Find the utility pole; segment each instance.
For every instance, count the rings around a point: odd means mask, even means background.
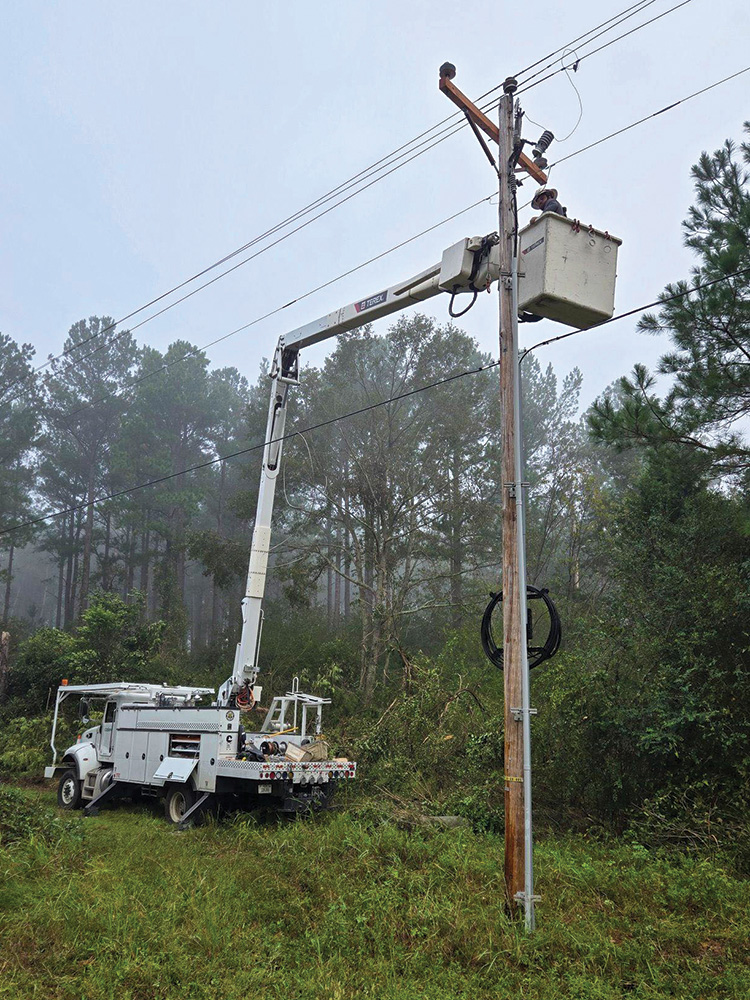
[[[515,97],[517,82],[512,76],[505,80],[499,108],[499,127],[494,125],[452,82],[456,70],[450,63],[441,67],[440,89],[462,110],[491,161],[492,157],[478,130],[482,130],[498,143],[499,213],[499,247],[500,388],[502,419],[502,540],[503,544],[504,710],[505,881],[509,909],[515,913],[521,904],[527,931],[535,927],[533,868],[531,777],[530,694],[526,623],[526,575],[524,535],[524,490],[521,449],[521,411],[518,339],[516,168],[523,169],[542,185],[547,177],[538,165],[525,156],[515,134],[516,118]]]
[[[533,851],[531,816],[531,789],[529,677],[526,625],[527,616],[524,513],[524,489],[521,448],[522,429],[521,422],[517,289],[518,278],[515,157],[515,125],[514,96],[518,83],[512,76],[504,82],[499,111],[499,195],[500,272],[499,289],[501,410],[502,414],[503,554],[504,718],[505,840],[505,879],[508,898],[512,909],[522,902],[527,930],[534,930]]]
[[[513,311],[513,273],[515,218],[513,203],[515,179],[512,163],[514,124],[514,94],[517,83],[510,77],[505,83],[499,110],[499,251],[500,386],[502,425],[502,576],[503,598],[504,674],[505,882],[511,908],[516,908],[517,895],[524,887],[523,786],[523,744],[521,727],[517,720],[517,710],[521,703],[521,652],[517,637],[524,627],[518,566],[518,498],[523,492],[516,475],[515,448],[516,431],[515,384],[518,377],[517,358],[517,325]]]

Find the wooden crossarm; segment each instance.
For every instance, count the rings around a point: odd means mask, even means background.
[[[470,117],[473,122],[495,142],[499,144],[499,127],[493,122],[465,95],[455,86],[450,78],[446,76],[440,76],[439,89],[458,107]],[[543,185],[547,180],[547,175],[530,159],[522,151],[517,162],[534,180]]]

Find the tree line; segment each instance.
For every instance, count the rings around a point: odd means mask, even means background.
[[[261,462],[261,450],[180,476],[181,471],[263,442],[269,383],[264,370],[252,386],[235,368],[211,369],[205,353],[180,340],[163,352],[137,344],[128,330],[113,333],[107,316],[76,323],[69,332],[62,356],[35,375],[31,348],[4,336],[0,345],[2,380],[18,397],[2,410],[7,451],[2,467],[2,526],[9,527],[57,509],[71,512],[0,536],[5,555],[5,621],[9,616],[15,550],[29,544],[48,554],[56,568],[54,626],[68,630],[87,607],[92,590],[142,596],[145,616],[166,619],[175,643],[191,650],[223,640],[236,628]],[[371,693],[378,668],[394,653],[406,619],[442,608],[457,622],[476,578],[496,573],[499,562],[499,414],[496,371],[473,371],[491,361],[465,333],[418,315],[401,319],[382,337],[367,328],[342,338],[320,369],[306,368],[291,405],[289,429],[300,431],[288,444],[277,505],[271,593],[296,606],[322,606],[331,627],[355,618],[362,632],[361,686]],[[576,412],[581,375],[576,371],[559,386],[555,374],[532,359],[525,372],[528,459],[542,513],[534,533],[532,565],[542,572],[568,548],[568,579],[580,574],[579,544],[565,533],[580,518],[565,519],[562,478],[581,474],[570,466],[575,453],[586,451]],[[453,383],[403,398],[307,434],[304,428],[423,387],[440,375],[470,373]],[[159,478],[165,481],[100,502],[91,502]]]
[[[607,389],[580,415],[581,374],[576,369],[561,379],[530,354],[523,365],[523,421],[529,498],[527,544],[530,583],[549,588],[563,613],[563,650],[533,674],[536,800],[545,816],[648,825],[648,839],[716,842],[717,819],[750,849],[746,818],[750,800],[750,713],[744,693],[750,645],[750,455],[744,423],[750,409],[750,143],[726,144],[693,167],[697,198],[685,221],[685,240],[696,256],[690,276],[665,288],[661,308],[641,319],[640,328],[671,343],[653,374],[640,365]],[[457,327],[410,314],[379,337],[369,328],[341,337],[321,367],[307,367],[291,401],[284,468],[278,486],[261,669],[269,689],[278,689],[296,673],[320,694],[335,694],[334,711],[366,774],[385,776],[397,794],[429,795],[483,824],[500,821],[502,681],[481,655],[477,626],[490,591],[501,587],[498,374],[474,341]],[[39,525],[0,535],[4,556],[5,622],[16,642],[0,691],[1,712],[15,723],[38,713],[61,676],[218,683],[228,674],[237,634],[260,467],[260,451],[165,479],[224,454],[263,444],[269,388],[266,368],[252,384],[232,368],[212,370],[204,353],[179,339],[163,353],[136,343],[128,331],[96,337],[111,321],[101,316],[72,327],[63,356],[34,376],[32,348],[0,337],[0,372],[9,402],[0,406],[0,524],[4,529],[54,507],[77,509]],[[55,567],[55,629],[40,629],[22,642],[23,622],[8,622],[14,551],[22,546],[43,550]],[[87,501],[153,479],[164,481],[92,506]],[[428,391],[416,391],[437,379],[472,372]]]
[[[31,346],[0,338],[0,376],[12,401],[0,407],[5,454],[0,463],[0,524],[11,527],[50,509],[73,509],[40,525],[2,534],[5,622],[9,615],[14,553],[20,545],[42,549],[55,565],[55,627],[70,630],[96,590],[140,601],[145,620],[166,620],[166,641],[183,653],[209,649],[232,658],[257,493],[260,450],[233,460],[204,463],[263,442],[269,386],[265,367],[252,384],[234,368],[211,369],[206,353],[179,339],[162,353],[137,341],[105,316],[79,322],[70,329],[62,355],[35,374]],[[356,685],[368,697],[395,672],[409,674],[410,651],[480,613],[489,586],[500,586],[500,485],[497,371],[478,369],[492,360],[458,327],[410,314],[379,337],[369,327],[340,337],[322,366],[306,368],[291,403],[284,469],[278,489],[269,595],[289,618],[313,608],[329,630],[355,634],[358,653]],[[527,546],[530,582],[548,587],[564,602],[591,608],[617,589],[617,519],[648,471],[672,463],[695,472],[702,489],[736,504],[744,498],[747,449],[737,427],[748,408],[748,272],[748,146],[728,143],[695,166],[696,202],[685,224],[686,241],[698,257],[691,279],[668,287],[660,313],[642,319],[640,329],[669,335],[674,345],[659,366],[672,382],[663,400],[656,395],[654,376],[640,367],[604,392],[587,414],[579,416],[580,371],[560,379],[530,354],[523,364],[525,458],[530,485]],[[403,397],[305,434],[304,429],[394,397]],[[415,392],[431,381],[462,372],[474,372],[429,391]],[[96,504],[90,501],[152,480],[164,481]]]

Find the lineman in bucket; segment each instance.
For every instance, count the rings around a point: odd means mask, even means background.
[[[557,199],[558,193],[557,189],[551,188],[541,188],[536,193],[531,203],[531,207],[538,210],[543,214],[550,212],[567,217],[567,210],[560,203]],[[523,312],[519,314],[519,322],[539,322],[543,317],[527,312]],[[535,216],[530,220],[530,224],[535,222],[540,216]]]
[[[557,199],[558,193],[557,189],[551,188],[541,188],[536,193],[531,203],[531,208],[541,210],[541,214],[551,212],[562,216],[567,217],[567,210],[560,203]],[[530,220],[533,223],[539,217],[535,217]]]

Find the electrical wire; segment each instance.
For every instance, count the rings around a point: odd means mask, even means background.
[[[604,320],[585,329],[576,329],[537,343],[524,350],[519,359],[520,364],[528,355],[539,348],[564,340],[577,335],[595,330],[617,321],[687,296],[687,295],[746,274],[750,274],[750,266],[724,276],[695,285],[683,291],[667,296],[662,296],[651,302]]]
[[[467,206],[448,217],[359,264],[256,318],[202,346],[188,352],[167,364],[163,364],[138,377],[117,391],[108,394],[66,413],[61,419],[69,419],[103,402],[108,402],[129,391],[146,380],[159,374],[165,373],[178,364],[242,332],[283,311],[358,271],[398,250],[463,215],[489,200],[493,195],[489,195]]]
[[[80,511],[107,501],[131,494],[137,491],[172,480],[181,476],[210,467],[284,441],[359,415],[438,387],[498,366],[500,362],[494,361],[474,368],[462,371],[375,403],[369,404],[344,414],[330,418],[302,429],[293,431],[259,444],[202,462],[179,471],[120,490],[53,512],[40,516],[7,528],[0,529],[0,536],[5,535],[53,519]]]
[[[329,209],[320,213],[307,223],[293,230],[270,245],[274,246],[301,229],[311,222],[316,220],[384,178],[417,157],[458,132],[467,125],[463,120],[455,121],[462,117],[459,111],[448,116],[383,157],[317,199],[262,234],[209,265],[138,308],[133,310],[96,333],[54,356],[49,358],[43,363],[9,385],[5,387],[5,392],[9,391],[19,384],[45,368],[55,361],[67,356],[91,341],[104,335],[123,323],[173,294],[253,246],[308,214],[350,188],[359,181],[366,179],[376,170],[382,171],[394,161],[394,156],[398,160],[408,156],[403,163],[383,173],[370,183],[342,199]],[[628,18],[635,15],[656,0],[648,0],[647,3],[634,5],[628,8],[570,42],[555,52],[559,52],[587,38],[582,44],[586,44],[615,27]],[[181,297],[174,302],[153,314],[145,320],[131,328],[131,332],[189,298],[197,293],[256,257],[265,250],[246,258],[239,264],[222,272],[217,278],[205,283],[193,292]],[[438,137],[432,136],[429,140],[424,138],[450,122],[454,123],[440,133],[437,141],[430,141]],[[413,145],[423,139],[421,145],[425,147],[418,153],[409,157],[408,153],[420,147]],[[499,89],[499,85],[479,97],[480,100]],[[610,26],[596,34],[591,38],[586,37],[605,25]],[[632,29],[637,31],[651,21]],[[526,69],[532,68],[543,60],[539,60]],[[12,402],[19,397],[15,396],[6,402]],[[523,69],[520,75],[528,71]],[[684,4],[691,0],[683,0]]]
[[[478,297],[478,292],[474,289],[472,298],[467,306],[463,310],[456,312],[453,305],[457,292],[452,292],[448,308],[449,316],[452,318],[459,318],[467,314],[476,302]]]
[[[160,366],[135,379],[116,393],[112,393],[90,402],[66,414],[63,419],[68,419],[102,402],[106,402],[129,390],[149,378],[166,371],[183,361],[255,325],[323,289],[410,243],[494,197],[492,193],[423,231],[309,291],[229,332],[165,365]],[[749,66],[741,70],[729,75],[622,128],[555,161],[548,169],[548,177],[556,166],[596,146],[622,134],[678,106],[750,71]],[[519,207],[516,211],[529,206],[529,201]]]
[[[705,93],[750,71],[750,65],[723,78],[697,91],[631,123],[585,146],[580,148],[553,162],[547,169],[548,180],[552,170],[561,164],[609,140],[627,132],[632,129]],[[531,199],[520,206],[519,210],[528,207],[531,203]]]
[[[515,74],[516,79],[519,79],[542,63],[553,60],[535,74],[527,78],[522,84],[529,81],[552,66],[558,61],[560,53],[576,46],[583,47],[615,28],[625,21],[637,15],[658,0],[638,0],[640,1],[623,10],[586,32],[562,46],[552,51],[529,66]],[[499,84],[481,97],[486,97],[500,89],[503,84]]]
[[[541,646],[530,646],[529,642],[532,638],[529,634],[529,626],[527,622],[527,647],[529,656],[528,669],[533,669],[556,654],[559,650],[562,638],[562,628],[560,615],[546,588],[542,590],[527,584],[526,600],[541,600],[545,607],[550,620],[549,632],[545,641]],[[484,612],[480,628],[481,643],[486,656],[500,670],[504,670],[504,651],[502,645],[498,646],[492,630],[492,617],[496,607],[503,601],[503,591],[489,594],[491,599]]]
[[[77,356],[63,372],[71,370],[84,361],[110,346],[123,337],[152,321],[244,265],[260,256],[362,192],[431,149],[459,130],[458,127],[450,134],[437,139],[429,145],[415,153],[406,161],[393,167],[388,171],[301,224],[264,247],[208,280],[139,322],[120,332],[86,354]],[[51,364],[63,356],[59,355],[50,359],[10,385],[9,389]],[[73,349],[81,347],[117,326],[121,320],[112,324],[76,345]],[[26,390],[22,390],[14,396],[0,401],[10,404],[20,398]],[[462,122],[459,128],[466,127]]]
[[[550,169],[568,160],[634,128],[639,125],[717,87],[750,71],[750,65],[740,70],[652,113],[575,151],[555,161],[549,168]]]
[[[0,530],[1,536],[120,497],[241,456],[289,439],[299,434],[305,434],[390,404],[455,381],[499,366],[500,361],[493,361],[473,369],[468,369],[383,400],[328,419],[299,430],[292,431],[280,437],[203,462],[173,473],[44,515],[29,520]],[[596,329],[697,291],[750,272],[750,267],[695,286],[670,296],[664,297],[612,317],[587,329]],[[528,354],[541,347],[587,331],[574,330],[559,336],[537,343],[523,352],[519,361],[523,361]]]
[[[350,189],[359,180],[370,176],[375,169],[388,161],[393,162],[393,158],[404,149],[415,144],[424,137],[460,114],[456,112],[437,123],[414,138],[359,172],[330,191],[246,243],[186,279],[115,321],[91,336],[50,358],[32,370],[31,375],[41,371],[54,361],[65,357],[111,330],[166,298],[257,244],[329,201],[338,194]],[[18,384],[18,380],[7,387],[9,389]],[[160,311],[153,316],[162,315]]]
[[[564,136],[557,139],[557,142],[562,143],[568,141],[578,129],[583,117],[583,104],[580,92],[575,84],[568,68],[565,68],[565,74],[577,97],[579,108],[579,112],[577,120],[571,131]],[[571,68],[576,72],[580,61],[578,58]]]
[[[680,2],[648,20],[604,43],[597,48],[577,58],[576,62],[578,65],[586,59],[604,50],[619,41],[650,25],[692,2],[694,0],[682,0]],[[517,95],[526,92],[560,73],[565,71],[567,67],[563,66],[542,77],[534,82],[529,82],[539,75],[535,74],[524,82],[517,91]]]

